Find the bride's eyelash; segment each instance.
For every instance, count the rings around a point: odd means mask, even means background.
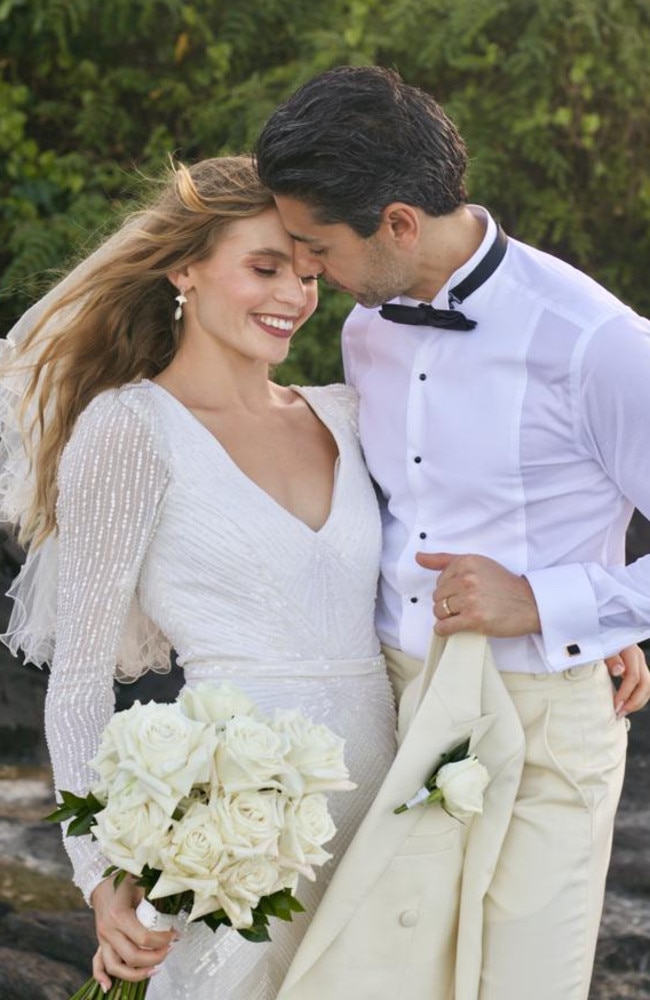
[[[255,273],[263,277],[273,277],[278,273],[278,269],[272,268],[266,268],[258,266],[252,266]],[[312,283],[318,280],[318,275],[306,275],[300,277],[300,281],[304,284]]]

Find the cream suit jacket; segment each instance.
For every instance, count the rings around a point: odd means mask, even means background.
[[[465,632],[445,641],[435,638],[423,669],[404,688],[399,704],[399,750],[372,806],[341,861],[287,973],[277,1000],[477,1000],[481,968],[482,902],[494,870],[518,788],[524,756],[524,740],[520,722],[483,637]],[[485,795],[483,814],[466,825],[448,815],[439,805],[422,805],[396,816],[392,810],[422,787],[441,755],[469,736],[471,749],[488,769],[491,780]]]

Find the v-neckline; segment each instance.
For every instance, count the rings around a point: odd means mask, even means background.
[[[329,527],[335,512],[343,451],[338,431],[330,426],[321,413],[318,406],[314,404],[305,388],[293,384],[287,387],[301,397],[319,421],[332,436],[338,452],[334,467],[333,485],[328,514],[322,525],[315,530],[305,521],[286,507],[253,479],[245,473],[219,439],[191,410],[169,390],[160,384],[150,379],[142,379],[142,383],[153,386],[174,404],[213,444],[218,452],[233,470],[237,476],[255,492],[281,512],[289,519],[314,537],[320,535]]]

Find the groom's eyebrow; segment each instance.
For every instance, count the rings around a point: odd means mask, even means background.
[[[308,244],[320,243],[321,242],[318,238],[300,235],[294,233],[290,231],[287,231],[290,237],[297,242]]]

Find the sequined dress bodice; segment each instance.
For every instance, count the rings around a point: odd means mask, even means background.
[[[380,553],[380,523],[374,492],[362,460],[356,434],[356,397],[344,385],[298,390],[335,438],[339,453],[330,513],[323,527],[315,532],[244,475],[215,437],[177,400],[157,384],[145,381],[97,396],[80,417],[62,459],[59,473],[58,608],[55,651],[46,705],[46,730],[57,787],[84,793],[94,779],[86,763],[94,755],[101,732],[113,710],[113,676],[136,677],[144,668],[165,669],[172,646],[189,682],[227,677],[247,690],[263,709],[294,706],[346,737],[346,757],[357,791],[331,797],[338,834],[327,850],[340,857],[377,790],[394,754],[394,708],[374,629],[374,605]],[[190,928],[149,988],[148,999],[164,1000],[272,1000],[335,864],[335,859],[299,892],[308,912],[293,924],[274,924],[271,945],[250,945],[232,931],[214,935],[202,926]],[[88,838],[66,840],[78,883],[88,898],[106,865]]]

